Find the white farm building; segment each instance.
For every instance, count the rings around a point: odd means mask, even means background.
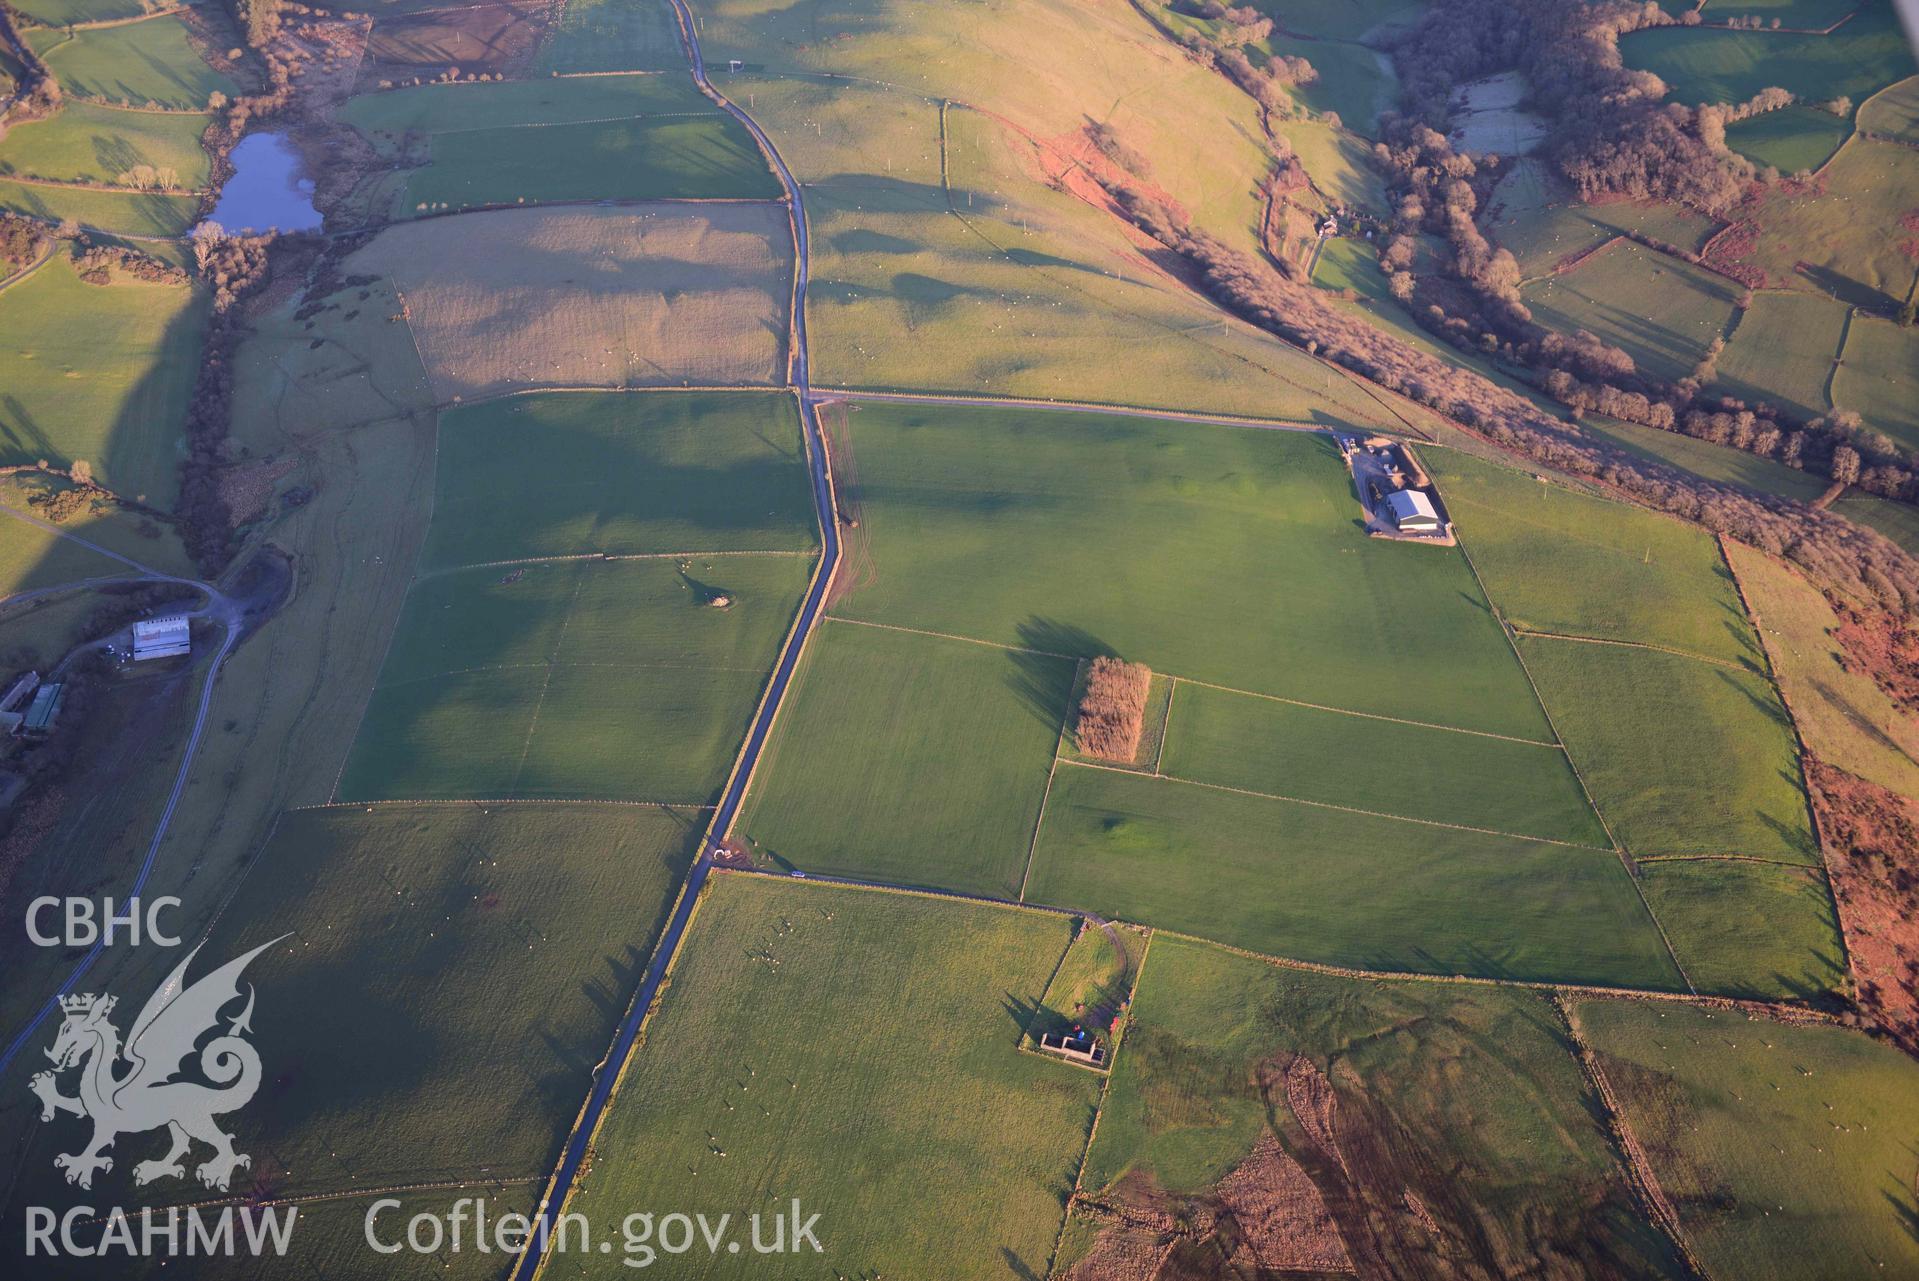
[[[1387,512],[1396,527],[1404,532],[1439,532],[1440,523],[1437,513],[1428,495],[1416,488],[1391,492],[1387,499]]]
[[[184,655],[190,653],[190,621],[184,614],[137,621],[133,624],[133,661],[140,661]]]

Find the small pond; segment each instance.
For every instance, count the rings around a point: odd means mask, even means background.
[[[284,232],[319,228],[323,219],[313,204],[314,182],[303,175],[301,156],[282,133],[268,132],[247,135],[230,153],[235,172],[222,190],[210,219],[229,231],[278,229]]]

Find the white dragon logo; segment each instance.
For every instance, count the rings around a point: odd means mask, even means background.
[[[249,1032],[255,994],[248,984],[245,1009],[199,1051],[199,1070],[214,1086],[174,1079],[207,1031],[217,1031],[221,1010],[240,996],[239,978],[246,965],[279,938],[248,952],[186,987],[183,977],[200,948],[194,948],[149,999],[133,1023],[124,1047],[110,1018],[116,998],[86,993],[60,998],[64,1019],[48,1056],[56,1067],[33,1076],[29,1087],[41,1101],[43,1122],[64,1111],[93,1120],[93,1137],[81,1152],[54,1157],[69,1183],[91,1189],[94,1173],[112,1170],[113,1160],[104,1154],[118,1136],[167,1127],[172,1146],[162,1159],[141,1161],[133,1168],[136,1185],[186,1174],[182,1160],[195,1139],[214,1148],[214,1155],[197,1167],[196,1176],[206,1187],[226,1191],[235,1170],[251,1166],[251,1157],[234,1151],[232,1138],[213,1119],[247,1104],[262,1080],[260,1055],[241,1034]],[[58,1074],[81,1065],[77,1097],[59,1094]],[[131,1067],[123,1075],[116,1072],[123,1059]]]

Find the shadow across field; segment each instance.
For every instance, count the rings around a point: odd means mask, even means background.
[[[1114,653],[1113,649],[1087,630],[1073,625],[1035,616],[1018,625],[1017,632],[1022,648],[1006,651],[1012,669],[1007,675],[1007,684],[1031,713],[1049,728],[1060,726],[1062,713],[1059,692],[1059,662],[1061,658],[1080,661]]]

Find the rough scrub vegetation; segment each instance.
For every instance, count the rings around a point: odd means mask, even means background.
[[[1095,757],[1122,763],[1132,763],[1137,753],[1143,729],[1143,720],[1151,679],[1150,669],[1142,664],[1126,662],[1116,657],[1100,656],[1092,660],[1084,693],[1077,711],[1075,732],[1081,750]]]

